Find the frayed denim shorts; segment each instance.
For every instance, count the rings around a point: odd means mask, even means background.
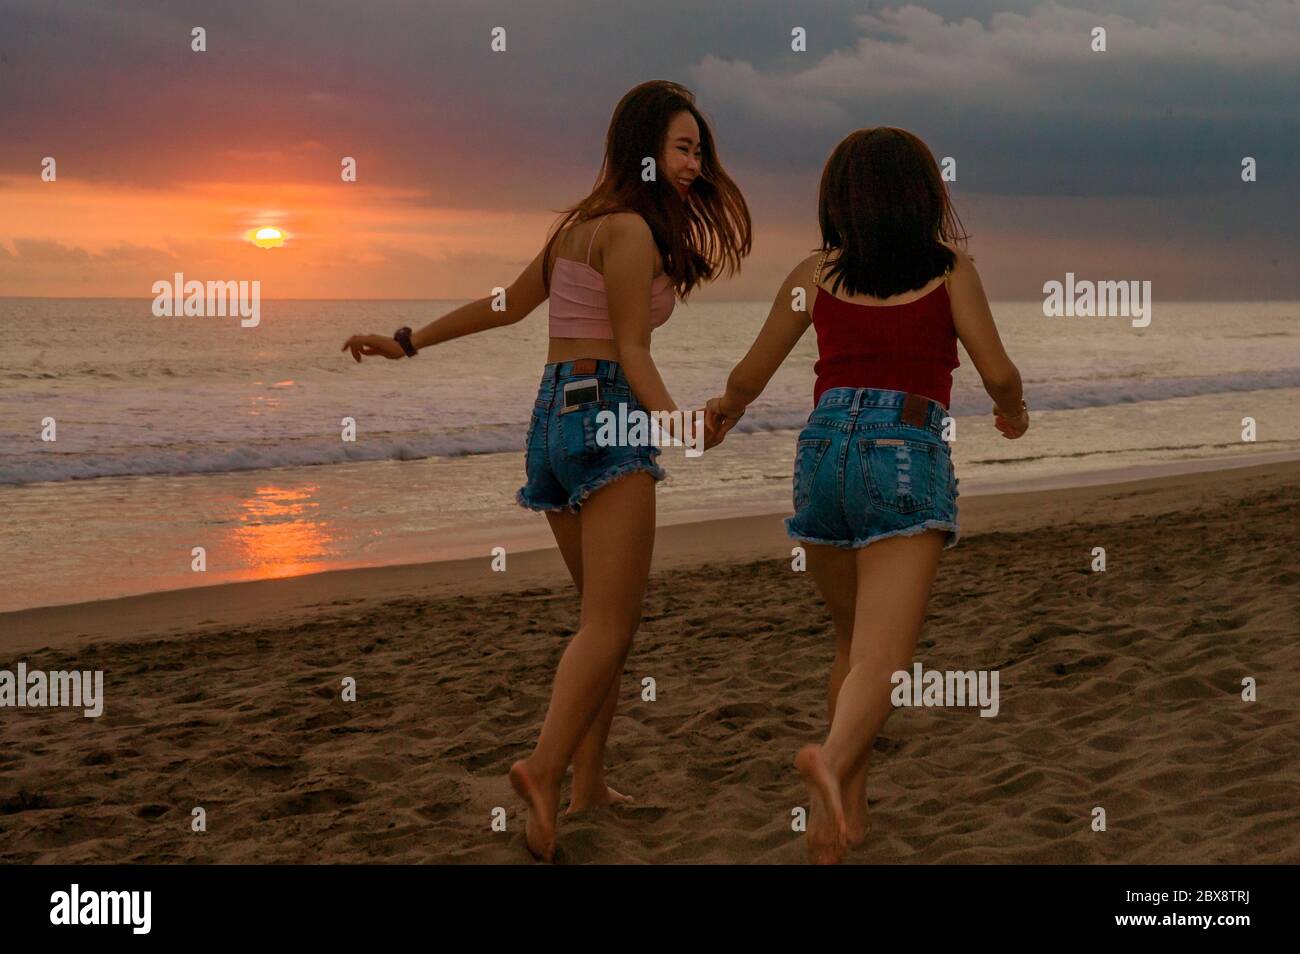
[[[794,515],[785,520],[788,535],[801,542],[857,549],[890,537],[918,534],[933,529],[947,530],[945,549],[956,544],[959,534],[956,502],[958,491],[949,445],[941,438],[946,410],[936,402],[904,392],[880,389],[839,387],[826,390],[800,433],[796,451],[793,490]]]
[[[630,473],[646,471],[658,482],[667,476],[656,461],[662,450],[652,442],[620,443],[603,439],[613,429],[602,430],[602,410],[617,416],[645,408],[636,399],[619,363],[598,358],[546,364],[527,433],[525,458],[526,484],[516,493],[519,505],[537,511],[578,511],[587,496],[616,479]],[[600,397],[565,407],[565,384],[596,380]]]

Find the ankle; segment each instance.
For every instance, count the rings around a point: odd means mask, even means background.
[[[580,771],[575,767],[572,780],[571,791],[575,797],[604,795],[607,790],[607,783],[602,772]]]
[[[842,787],[845,783],[849,775],[848,771],[849,767],[830,747],[822,746],[822,761],[834,781]]]
[[[535,755],[523,761],[525,769],[535,784],[544,790],[559,790],[562,773],[554,770],[541,761]]]

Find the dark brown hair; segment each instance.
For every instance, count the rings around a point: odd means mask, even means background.
[[[694,95],[687,88],[669,81],[659,80],[642,83],[627,93],[616,106],[607,131],[603,164],[593,190],[585,199],[564,211],[547,242],[543,261],[549,264],[552,246],[565,226],[616,211],[636,212],[647,222],[663,260],[664,269],[682,298],[701,282],[738,271],[741,259],[750,252],[752,227],[749,211],[740,190],[719,163],[711,129],[696,107]],[[642,181],[643,158],[653,157],[657,167],[664,153],[668,128],[672,118],[682,111],[690,112],[700,129],[701,170],[684,201],[673,184],[656,172],[656,181]],[[550,267],[543,269],[548,292]]]
[[[819,218],[823,251],[835,250],[837,254],[824,271],[832,292],[886,298],[921,287],[954,265],[955,255],[945,242],[964,242],[967,237],[951,201],[933,154],[921,139],[909,132],[891,126],[856,130],[834,149],[824,168],[819,191]]]

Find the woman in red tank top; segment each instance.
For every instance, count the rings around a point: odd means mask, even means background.
[[[786,521],[789,534],[806,546],[808,566],[832,616],[837,650],[829,681],[830,731],[823,745],[805,745],[794,761],[809,790],[808,848],[811,860],[831,864],[868,834],[866,775],[874,739],[892,711],[893,673],[910,670],[941,552],[957,541],[957,483],[945,434],[959,338],[994,404],[994,424],[1006,438],[1019,438],[1029,425],[1019,374],[1003,348],[972,260],[956,246],[965,239],[934,159],[922,140],[901,129],[875,128],[854,132],[835,148],[823,172],[819,198],[822,250],[799,263],[788,276],[755,343],[729,376],[725,393],[708,404],[710,441],[720,440],[756,398],[810,325],[816,329],[819,357],[815,366],[814,409],[797,443],[794,491],[795,514]]]

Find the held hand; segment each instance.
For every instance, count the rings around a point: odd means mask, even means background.
[[[721,397],[715,397],[707,402],[705,408],[706,439],[705,444],[706,450],[721,443],[743,414],[743,410],[736,414],[723,411]]]
[[[722,438],[711,419],[707,408],[701,407],[691,413],[688,424],[692,432],[691,437],[692,445],[706,451],[716,446],[721,442]],[[696,422],[703,416],[703,429],[697,431]]]
[[[706,422],[703,427],[699,426],[700,417],[704,412],[703,407],[695,410],[683,413],[683,423],[685,432],[681,437],[684,446],[701,451],[709,449],[712,445],[709,441],[709,434]]]
[[[392,338],[379,335],[354,335],[347,340],[341,350],[346,351],[350,350],[355,360],[359,363],[362,359],[362,355],[371,356],[380,356],[390,359],[399,359],[406,355],[399,343]]]
[[[1006,439],[1016,439],[1022,436],[1027,431],[1029,424],[1029,417],[1027,408],[1022,408],[1018,416],[1014,417],[1009,417],[996,407],[993,411],[995,419],[995,426]]]

